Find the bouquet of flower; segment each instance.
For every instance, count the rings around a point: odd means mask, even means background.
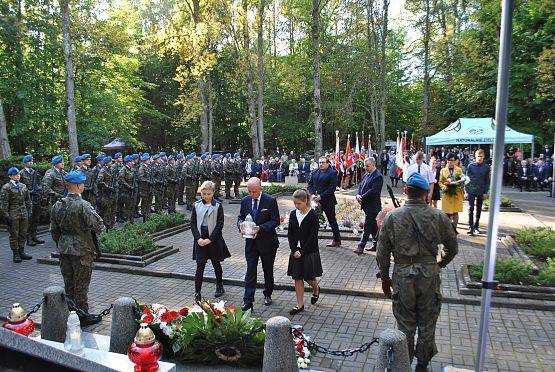
[[[451,175],[447,178],[446,187],[443,191],[444,194],[450,196],[455,196],[459,190],[465,189],[463,188],[470,183],[470,178],[466,175],[456,173],[458,174]]]
[[[280,225],[278,226],[278,230],[281,232],[283,232],[285,228],[286,225],[287,227],[289,220],[288,222],[289,215],[287,214],[284,216],[280,216]]]
[[[310,338],[303,333],[304,329],[300,326],[293,326],[293,331],[292,335],[296,353],[298,367],[303,369],[307,368],[310,363],[311,352],[308,348],[307,342]]]
[[[183,362],[209,364],[220,364],[225,363],[240,366],[258,366],[262,365],[265,333],[261,319],[250,317],[250,310],[243,313],[241,309],[233,306],[225,306],[225,301],[214,302],[202,301],[190,307],[184,307],[178,311],[172,310],[162,304],[142,305],[136,302],[137,321],[148,323],[158,339],[164,346],[165,356]]]

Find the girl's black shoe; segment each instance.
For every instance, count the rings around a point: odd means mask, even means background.
[[[291,315],[295,315],[300,312],[304,311],[304,305],[300,307],[296,306],[292,309],[290,310],[289,314]]]
[[[318,301],[320,293],[320,288],[318,285],[318,295],[313,294],[311,298],[311,304],[315,305],[317,301]]]

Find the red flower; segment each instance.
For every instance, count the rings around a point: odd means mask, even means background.
[[[213,310],[216,316],[221,316],[225,313],[224,312],[217,308],[214,308]]]
[[[183,307],[180,311],[179,309],[179,314],[183,316],[187,316],[188,314],[189,308],[187,307]]]
[[[298,351],[300,357],[304,358],[305,356],[305,354],[303,350],[302,349]]]
[[[280,221],[282,224],[285,220],[285,217],[283,216],[280,217]]]
[[[232,314],[236,314],[236,307],[234,306],[228,306],[226,307]]]
[[[151,312],[149,311],[152,310],[148,307],[145,307],[143,310],[143,314],[147,314]]]
[[[147,314],[143,317],[141,321],[145,323],[151,324],[150,323],[154,320],[154,316],[150,313]]]
[[[169,323],[173,321],[179,317],[179,313],[177,311],[171,310],[173,311],[168,311],[161,315],[160,320],[163,322]]]

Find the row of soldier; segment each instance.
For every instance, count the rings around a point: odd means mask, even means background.
[[[239,187],[242,175],[241,157],[237,152],[232,156],[228,152],[223,159],[219,154],[212,155],[205,153],[199,156],[194,152],[187,155],[181,154],[167,156],[163,151],[150,157],[149,153],[125,155],[117,152],[113,157],[100,155],[96,157],[97,165],[91,166],[92,156],[86,153],[73,159],[72,170],[80,170],[87,176],[83,198],[91,203],[103,218],[108,229],[113,228],[115,222],[133,222],[133,218],[140,217],[147,220],[152,210],[157,214],[167,209],[168,213],[175,213],[177,204],[186,206],[189,211],[195,200],[199,184],[210,179],[217,185],[217,197],[221,197],[220,191],[222,180],[225,184],[225,198],[231,198],[231,188],[235,198],[239,198]],[[63,157],[58,155],[52,158],[52,168],[47,170],[41,182],[39,174],[33,167],[33,155],[27,155],[23,158],[24,168],[20,172],[22,183],[26,185],[30,193],[34,211],[30,215],[28,244],[33,246],[36,241],[36,229],[39,222],[41,208],[50,208],[55,202],[67,193],[63,177],[65,173]]]

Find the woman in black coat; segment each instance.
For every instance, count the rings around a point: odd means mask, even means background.
[[[221,263],[226,258],[231,256],[222,235],[222,231],[224,224],[224,214],[222,204],[214,199],[215,186],[213,182],[209,181],[205,181],[201,186],[200,190],[202,199],[194,203],[191,216],[191,230],[194,238],[193,257],[197,264],[195,276],[195,301],[201,301],[201,290],[206,262],[210,259],[212,263],[216,277],[216,286],[215,297],[221,297],[225,292],[223,285],[223,275]]]
[[[319,298],[320,290],[316,278],[322,276],[322,268],[318,245],[318,237],[319,223],[317,214],[310,206],[310,197],[307,191],[303,190],[296,190],[293,195],[293,199],[296,209],[291,212],[289,217],[288,234],[288,239],[291,251],[289,259],[288,270],[287,274],[295,280],[295,288],[297,304],[290,312],[290,315],[294,315],[304,310],[304,284],[303,280],[308,282],[314,291],[311,300],[311,304],[315,304]]]

